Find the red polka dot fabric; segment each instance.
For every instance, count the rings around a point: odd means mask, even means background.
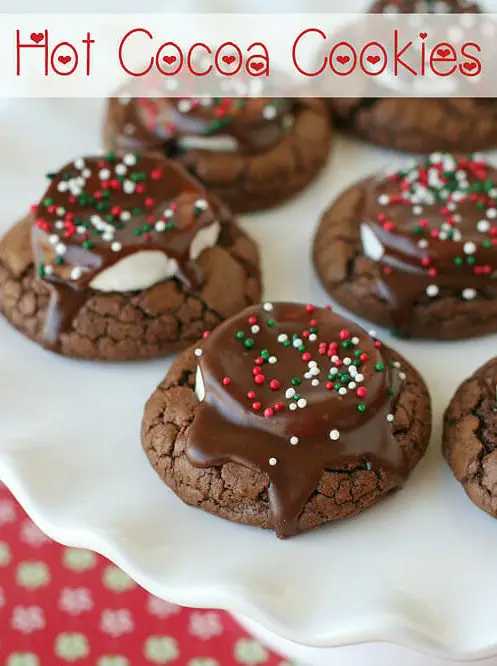
[[[6,666],[131,666],[290,666],[285,660],[271,652],[244,632],[228,614],[214,610],[199,610],[182,608],[148,594],[119,569],[104,558],[86,550],[63,547],[49,539],[26,515],[6,488],[0,485],[0,664]]]

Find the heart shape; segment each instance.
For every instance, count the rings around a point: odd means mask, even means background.
[[[163,56],[163,60],[167,65],[171,65],[172,64],[176,61],[177,57],[178,56],[172,55],[165,55],[167,56]]]
[[[67,56],[59,56],[58,59],[59,62],[65,65],[66,64],[71,61],[71,56],[65,55]]]
[[[427,33],[425,32],[421,32],[420,31],[419,36],[422,39],[426,39],[427,35]]]
[[[350,56],[346,55],[338,55],[336,59],[341,64],[345,64],[350,61]]]
[[[264,63],[262,62],[257,63],[257,62],[251,64],[251,68],[256,71],[260,71],[264,66]]]
[[[463,64],[463,68],[468,71],[472,71],[473,70],[477,67],[477,63],[475,62],[466,62]]]
[[[437,48],[437,53],[440,57],[444,58],[450,55],[451,52],[450,49],[446,48],[439,48],[438,50]]]
[[[229,65],[236,61],[236,57],[233,55],[226,55],[222,57],[222,61],[227,64]]]
[[[372,55],[367,57],[368,62],[369,62],[372,64],[377,64],[380,60],[380,56],[378,55]]]
[[[44,34],[42,33],[31,33],[30,38],[31,40],[37,44],[44,40]]]

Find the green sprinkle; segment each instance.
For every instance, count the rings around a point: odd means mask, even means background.
[[[236,337],[238,340],[242,340],[245,336],[244,332],[240,330],[236,332]]]
[[[47,207],[53,204],[53,199],[49,197],[48,197],[43,200],[43,204]]]
[[[288,347],[290,347],[291,346],[291,342],[288,340],[286,340],[283,344],[283,346]]]
[[[375,365],[375,370],[378,371],[383,371],[385,368],[384,364],[381,362],[380,362]]]
[[[454,263],[457,265],[461,265],[463,262],[463,258],[461,257],[455,257],[454,259]]]
[[[133,233],[135,236],[139,236],[142,235],[143,231],[142,228],[139,227],[134,230]]]
[[[267,322],[266,321],[268,327],[273,327],[275,324],[275,320],[271,319],[268,319]]]
[[[482,247],[485,249],[489,249],[492,248],[492,242],[487,240],[482,243]]]
[[[63,257],[59,256],[58,255],[55,259],[55,263],[58,265],[60,265],[64,264],[64,260]]]
[[[299,352],[304,352],[306,350],[306,346],[304,345],[300,345],[298,348]]]
[[[301,379],[297,377],[293,377],[291,380],[291,384],[294,386],[297,386],[301,384],[302,382],[302,380]]]
[[[175,224],[172,222],[167,222],[165,226],[166,230],[170,230],[175,228]]]
[[[148,232],[152,231],[153,227],[151,224],[147,224],[143,226],[143,228],[144,232]]]
[[[366,405],[363,403],[361,403],[357,405],[357,410],[360,412],[365,412],[366,410]]]
[[[45,267],[44,265],[40,263],[38,266],[38,273],[41,279],[45,277]]]
[[[93,244],[91,241],[87,240],[82,243],[84,244],[82,244],[85,249],[91,250],[93,246]]]
[[[244,345],[246,349],[250,349],[253,348],[255,343],[253,339],[249,338],[246,338],[244,341]]]
[[[53,172],[50,172],[46,174],[46,178],[50,180],[52,180],[57,174]]]
[[[296,402],[297,401],[301,398],[301,395],[297,393],[296,393],[293,398]]]
[[[115,162],[116,160],[116,153],[113,151],[109,151],[105,156],[106,160],[110,162]]]
[[[391,398],[394,394],[394,391],[391,387],[387,389],[387,393]]]

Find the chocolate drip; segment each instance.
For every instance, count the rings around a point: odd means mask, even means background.
[[[379,287],[381,296],[389,305],[393,328],[400,333],[408,333],[415,313],[414,305],[419,301],[454,296],[468,301],[484,293],[489,280],[495,279],[497,272],[497,171],[481,159],[457,158],[444,154],[435,154],[424,162],[381,180],[370,179],[365,183],[364,196],[359,214],[362,224],[373,233],[383,252],[383,257],[374,259],[380,267]],[[452,170],[444,166],[455,165]],[[427,182],[432,177],[432,185]]]
[[[111,101],[109,113],[114,118],[109,125],[118,128],[116,134],[112,139],[112,144],[122,149],[166,150],[166,154],[171,155],[181,150],[181,140],[196,137],[231,137],[235,142],[235,148],[239,152],[248,154],[262,152],[279,142],[287,131],[288,122],[297,107],[297,100],[261,98],[252,99],[216,98],[186,98],[182,99],[166,98],[116,98]]]
[[[406,461],[392,431],[393,414],[404,375],[383,351],[381,345],[364,331],[327,310],[296,304],[281,304],[252,307],[221,325],[200,347],[196,391],[203,400],[197,409],[189,432],[186,451],[191,464],[200,467],[220,466],[230,461],[263,472],[269,479],[268,495],[271,521],[279,536],[286,537],[297,534],[300,514],[326,470],[376,469],[387,468],[402,482],[407,475]]]
[[[69,330],[74,317],[86,300],[93,281],[97,276],[122,260],[139,252],[160,252],[173,262],[172,268],[177,271],[176,277],[193,290],[201,288],[203,276],[199,266],[190,255],[193,241],[200,230],[229,219],[229,211],[179,166],[159,156],[144,156],[130,153],[119,158],[112,153],[104,157],[93,157],[78,160],[63,167],[58,173],[50,175],[51,184],[41,201],[35,208],[32,219],[32,250],[40,278],[50,286],[51,298],[45,329],[46,343],[55,345],[61,332]]]

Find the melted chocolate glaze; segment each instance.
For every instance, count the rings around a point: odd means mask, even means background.
[[[75,316],[87,298],[91,283],[96,276],[126,257],[142,251],[160,251],[178,263],[178,278],[194,290],[202,284],[203,276],[197,263],[190,258],[190,247],[199,230],[230,219],[229,211],[179,166],[159,156],[144,156],[130,153],[119,158],[112,154],[102,157],[88,157],[66,165],[57,174],[50,174],[51,184],[33,213],[32,245],[33,255],[39,270],[39,277],[47,283],[52,294],[44,335],[48,344],[55,344],[61,332],[69,328]]]
[[[191,463],[199,467],[219,466],[231,461],[260,471],[269,477],[269,499],[271,519],[278,536],[287,537],[297,533],[300,514],[319,482],[321,475],[327,469],[386,468],[402,482],[407,476],[406,460],[392,433],[393,414],[404,376],[397,364],[390,362],[388,351],[362,329],[327,310],[299,304],[281,303],[252,307],[221,325],[202,343],[196,353],[199,357],[196,390],[201,400],[189,431],[186,453]]]
[[[423,162],[380,180],[370,179],[365,182],[363,199],[358,212],[361,222],[372,231],[381,245],[384,254],[378,262],[381,270],[380,293],[390,307],[393,328],[407,335],[414,312],[413,305],[422,298],[443,298],[458,292],[460,298],[473,299],[497,273],[497,171],[482,159],[460,158],[445,154],[435,154]],[[433,186],[427,184],[431,171],[434,175]],[[445,167],[451,164],[458,166],[450,171]]]
[[[119,149],[163,150],[172,157],[179,149],[180,139],[195,137],[212,137],[221,136],[234,138],[239,153],[253,153],[264,152],[280,141],[286,131],[286,119],[293,114],[298,104],[297,100],[261,98],[244,99],[224,98],[185,98],[181,99],[169,98],[115,98],[110,101],[109,114],[114,117],[111,123],[112,128],[117,128],[111,142]]]

